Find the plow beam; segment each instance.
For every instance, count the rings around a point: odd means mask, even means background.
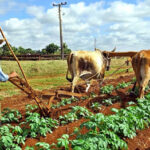
[[[42,102],[37,96],[36,92],[28,85],[30,84],[27,84],[24,80],[19,77],[13,77],[15,78],[10,78],[9,81],[25,93],[31,98],[35,100],[41,111],[44,116],[47,116],[48,110],[45,109],[47,108],[45,104],[43,103]]]
[[[57,95],[61,95],[72,96],[79,97],[79,98],[86,95],[87,94],[79,93],[75,93],[61,90],[57,90],[56,93],[56,97]]]
[[[59,98],[57,97],[61,96],[70,96],[79,97],[79,98],[83,96],[86,96],[86,93],[75,93],[67,91],[61,90],[57,90],[53,92],[46,92],[42,93],[43,98],[44,97],[49,98],[52,96]]]

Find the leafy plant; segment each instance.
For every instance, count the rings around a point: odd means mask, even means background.
[[[34,150],[34,147],[32,146],[33,147],[29,146],[28,146],[24,149],[27,150]]]
[[[57,120],[54,120],[50,118],[46,118],[40,117],[41,116],[37,113],[33,113],[33,114],[27,117],[26,119],[26,123],[28,123],[30,127],[30,133],[31,137],[35,137],[39,134],[43,136],[46,136],[47,133],[52,133],[52,129],[57,127],[58,123]]]
[[[100,104],[97,102],[93,103],[92,102],[91,108],[96,112],[100,110],[101,108],[101,104]]]
[[[114,96],[114,97],[106,99],[103,100],[102,103],[107,106],[114,104],[112,103],[114,102],[122,99],[118,96]]]
[[[77,115],[74,113],[71,112],[63,116],[59,116],[59,117],[61,124],[66,124],[72,122],[76,120],[78,120]]]
[[[36,146],[38,150],[50,150],[51,146],[47,143],[43,142],[40,142],[36,143],[35,147]]]
[[[72,107],[72,109],[69,113],[64,115],[65,116],[59,116],[59,117],[61,124],[66,124],[72,122],[81,118],[84,117],[86,118],[87,117],[90,115],[90,112],[88,111],[89,110],[84,107],[76,106],[74,107]]]
[[[3,125],[5,126],[1,126],[0,129],[0,149],[4,150],[3,149],[9,150],[14,149],[21,150],[21,147],[19,146],[22,142],[23,145],[26,137],[23,133],[23,130],[18,126],[14,126],[16,127],[9,125]]]
[[[64,106],[68,104],[71,104],[73,102],[78,101],[78,99],[74,97],[70,97],[72,98],[65,98],[61,100],[62,101],[56,104],[54,104],[53,103],[52,108],[60,108],[58,107]]]
[[[19,122],[19,119],[23,118],[22,117],[21,113],[17,110],[9,109],[10,108],[5,108],[4,110],[3,108],[2,115],[2,116],[0,120],[1,120],[1,123],[6,123],[15,122]]]
[[[126,104],[131,105],[135,105],[136,103],[132,101],[130,101]]]
[[[95,98],[97,95],[93,92],[91,92],[90,97]]]
[[[26,114],[27,116],[25,122],[20,123],[23,124],[25,124],[27,126],[28,124],[30,128],[25,129],[28,134],[32,137],[36,137],[38,135],[46,136],[47,133],[52,133],[52,130],[57,127],[58,123],[58,121],[56,120],[54,120],[51,118],[46,117],[46,118],[41,117],[39,113],[35,113],[35,112],[33,113],[29,111],[28,110]],[[32,110],[34,109],[29,109]]]
[[[100,90],[102,94],[111,94],[114,89],[114,86],[112,85],[106,85],[108,86],[101,87],[101,89]]]
[[[125,88],[129,86],[130,84],[131,86],[131,82],[121,82],[123,83],[119,83],[116,87],[116,89]]]
[[[91,113],[88,111],[89,110],[84,107],[78,106],[74,106],[72,109],[72,113],[75,113],[76,114],[78,118],[85,117],[85,118],[89,116]]]
[[[54,146],[44,142],[38,142],[38,144],[37,142],[33,148],[33,146],[31,147],[28,146],[24,149],[27,150],[32,150],[36,149],[41,150],[51,150],[51,147]]]
[[[81,100],[85,100],[89,98],[89,96],[83,96],[82,95]]]
[[[77,133],[77,139],[71,141],[71,145],[73,150],[83,150],[81,149],[87,150],[91,149],[95,150],[102,149],[112,150],[121,149],[127,149],[127,144],[117,136],[117,135],[110,131],[102,130],[104,131],[98,132],[94,131],[94,132],[92,131],[87,133],[83,135],[79,133],[78,135]]]
[[[82,149],[86,150],[91,149],[95,150],[100,149],[107,149],[111,150],[122,149],[127,149],[127,145],[126,142],[121,139],[125,137],[132,138],[136,136],[136,130],[140,130],[145,128],[149,126],[150,122],[150,94],[149,94],[144,97],[147,99],[138,99],[137,102],[137,106],[130,106],[125,109],[120,109],[120,110],[113,108],[112,107],[112,111],[116,113],[114,115],[106,116],[100,113],[93,115],[95,114],[93,114],[88,117],[88,121],[81,124],[79,129],[75,131],[76,137],[76,139],[71,141],[72,150],[73,149]],[[79,130],[85,127],[89,130],[86,134],[81,134]]]
[[[62,135],[62,138],[56,139],[58,140],[57,145],[57,147],[62,148],[66,149],[64,150],[69,150],[69,135],[67,134]]]
[[[26,111],[32,111],[38,108],[38,106],[36,105],[27,104],[26,107]]]

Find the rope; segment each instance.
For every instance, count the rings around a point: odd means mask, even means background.
[[[125,65],[126,65],[126,62],[124,63],[120,66],[112,73],[107,77],[114,75],[112,74],[114,74]],[[88,80],[92,78],[98,74],[97,72],[96,74],[95,74],[87,79],[85,80]],[[96,79],[96,81],[99,81],[103,79],[101,79]],[[86,84],[84,83],[80,84],[77,85],[81,85],[79,86]]]
[[[108,77],[113,75],[114,74],[119,70],[122,69],[120,68],[126,64],[126,61],[125,63],[118,67],[115,71],[111,73]]]

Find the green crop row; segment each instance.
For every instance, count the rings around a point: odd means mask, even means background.
[[[130,106],[125,109],[120,109],[120,110],[113,108],[112,111],[116,112],[116,114],[108,116],[104,116],[103,114],[99,113],[95,115],[91,115],[88,117],[89,121],[83,123],[78,130],[78,133],[76,130],[76,139],[69,142],[72,144],[72,149],[74,150],[78,149],[91,150],[89,149],[95,150],[99,150],[103,149],[110,150],[123,149],[127,149],[127,145],[125,141],[122,139],[127,138],[132,138],[136,136],[136,132],[137,130],[141,130],[149,126],[150,122],[150,94],[148,94],[145,99],[138,99],[137,102],[137,106]],[[81,134],[80,131],[83,127],[86,127],[89,131],[85,134]]]

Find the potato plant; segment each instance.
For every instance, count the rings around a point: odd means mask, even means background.
[[[17,110],[6,108],[4,110],[3,108],[2,114],[2,118],[1,116],[0,120],[2,124],[4,123],[19,122],[19,121],[22,117],[21,113]]]
[[[91,109],[95,112],[99,112],[97,111],[101,110],[101,104],[97,102],[93,103],[92,102]]]
[[[28,124],[30,128],[28,129],[25,128],[25,129],[31,137],[37,137],[37,135],[46,136],[47,133],[52,133],[52,130],[58,126],[58,121],[56,120],[54,120],[51,118],[46,117],[46,118],[40,116],[40,114],[35,112],[33,113],[29,111],[27,111],[26,114],[26,119],[25,121],[20,124],[22,124],[26,127]],[[32,108],[34,108],[33,106]]]
[[[64,98],[61,100],[62,101],[56,104],[52,104],[52,107],[53,109],[58,108],[62,106],[64,106],[68,104],[72,104],[70,103],[78,101],[78,99],[74,97],[75,98],[72,97],[70,98]]]
[[[110,106],[111,105],[115,102],[119,100],[120,102],[121,98],[118,96],[113,96],[115,97],[108,98],[103,100],[102,103],[103,104],[106,106]]]
[[[76,139],[71,141],[72,149],[82,149],[87,150],[91,148],[94,150],[101,149],[108,149],[112,150],[121,149],[127,149],[127,143],[121,139],[125,137],[132,138],[136,136],[136,130],[141,130],[150,125],[150,94],[147,94],[149,95],[145,95],[146,99],[139,99],[138,102],[137,106],[130,106],[125,109],[119,109],[121,110],[115,109],[115,108],[111,110],[117,114],[106,116],[100,113],[94,115],[94,114],[89,116],[89,121],[83,123],[78,130],[79,132],[75,131],[76,137]],[[85,134],[80,134],[80,130],[84,127],[85,127],[90,131]]]
[[[121,88],[122,89],[127,87],[132,84],[130,83],[132,82],[121,82],[123,83],[119,83],[116,87],[116,89],[120,89]]]
[[[103,94],[111,94],[114,89],[114,86],[112,85],[106,85],[108,86],[101,87],[100,92]]]
[[[51,150],[51,147],[54,146],[44,142],[39,142],[37,143],[36,143],[34,147],[32,146],[33,147],[28,146],[24,149],[27,150],[36,150],[34,149],[43,150]]]
[[[84,117],[85,119],[87,117],[92,113],[88,111],[85,107],[75,106],[74,106],[71,111],[67,114],[66,114],[63,116],[59,116],[60,123],[62,124],[66,124],[74,121]]]
[[[4,125],[0,127],[0,149],[3,150],[3,149],[10,150],[14,149],[21,150],[21,148],[20,144],[24,144],[25,142],[25,140],[27,136],[21,128],[20,126],[14,126],[16,127],[9,125]]]

